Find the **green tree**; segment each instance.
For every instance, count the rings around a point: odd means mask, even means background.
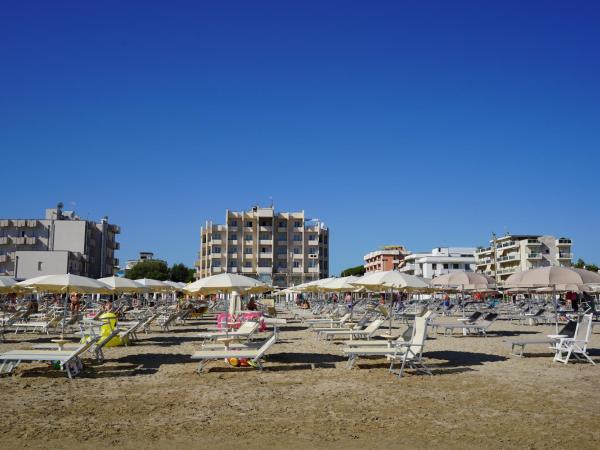
[[[340,273],[342,277],[349,276],[360,276],[364,275],[365,271],[365,269],[363,265],[359,265],[361,266],[357,266],[346,269]]]
[[[190,268],[181,263],[173,265],[170,270],[170,280],[176,282],[183,282],[188,283],[194,280],[195,270]]]
[[[148,260],[139,262],[129,270],[126,270],[125,277],[131,279],[149,278],[163,281],[168,280],[170,275],[168,266],[164,261],[156,260]]]
[[[583,259],[579,258],[573,265],[573,267],[583,269],[585,267],[585,263]]]
[[[599,269],[597,265],[595,264],[586,264],[585,267],[586,270],[594,272],[598,272]]]

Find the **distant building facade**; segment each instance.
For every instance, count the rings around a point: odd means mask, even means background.
[[[329,273],[329,229],[320,219],[307,219],[304,212],[276,212],[273,207],[256,207],[248,211],[237,212],[226,210],[225,224],[216,224],[208,220],[201,229],[201,240],[199,258],[196,262],[197,278],[202,278],[221,273],[237,273],[256,278],[279,287],[284,287],[328,277]]]
[[[475,271],[476,265],[475,254],[475,248],[467,247],[440,247],[432,249],[430,253],[412,253],[406,256],[399,269],[401,272],[426,278],[431,278],[455,271]]]
[[[139,252],[139,258],[135,260],[127,260],[126,263],[125,270],[129,270],[131,269],[137,264],[144,261],[155,260],[154,255],[154,253],[150,252]],[[158,260],[156,261],[161,261],[166,263],[166,261],[162,260]]]
[[[396,270],[409,252],[401,245],[394,246],[384,246],[382,249],[368,253],[364,257],[364,265],[366,273],[378,271],[383,271]]]
[[[120,248],[115,236],[120,233],[120,228],[116,225],[108,223],[108,217],[103,218],[99,223],[81,219],[72,211],[63,211],[60,203],[57,208],[46,209],[45,219],[0,219],[0,273],[22,279],[51,274],[69,273],[96,278],[111,276],[116,272],[119,262],[114,253]]]
[[[477,267],[477,271],[493,277],[500,285],[511,275],[517,272],[548,266],[570,266],[573,257],[572,250],[572,240],[564,237],[559,238],[549,235],[516,235],[508,234],[502,237],[490,239],[490,247],[479,247],[475,253]]]

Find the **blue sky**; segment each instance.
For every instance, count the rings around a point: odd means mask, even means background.
[[[0,147],[2,155],[3,191],[0,216],[38,216],[60,200],[86,218],[98,219],[104,215],[122,227],[120,259],[124,260],[146,249],[173,262],[193,264],[199,245],[199,228],[207,218],[222,222],[226,208],[243,209],[273,201],[279,210],[303,210],[331,226],[331,272],[362,263],[362,254],[381,245],[399,243],[416,252],[443,245],[486,245],[492,232],[541,233],[573,237],[575,256],[600,263],[598,174],[600,131],[600,2],[462,1],[335,2],[311,1],[36,2],[5,1],[0,10]]]

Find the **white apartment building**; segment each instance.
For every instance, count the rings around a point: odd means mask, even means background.
[[[63,211],[61,203],[56,208],[46,209],[45,219],[0,219],[0,274],[8,275],[20,280],[42,275],[68,273],[96,278],[114,275],[120,261],[115,256],[115,251],[120,248],[115,236],[121,232],[117,225],[109,224],[106,216],[98,223],[81,219],[72,211]]]
[[[434,249],[429,253],[412,253],[404,257],[404,261],[399,270],[404,273],[420,276],[428,279],[454,271],[475,271],[476,263],[474,254],[476,249],[469,247],[439,247]]]
[[[512,235],[508,234],[502,237],[490,239],[490,246],[485,248],[478,248],[475,254],[476,258],[477,270],[496,279],[497,283],[501,284],[512,274],[518,272],[546,266],[570,266],[573,258],[571,238],[558,238],[548,235]]]
[[[196,262],[197,278],[202,278],[212,275],[226,272],[247,275],[276,286],[285,287],[328,277],[329,271],[329,229],[318,219],[307,219],[304,212],[276,212],[273,207],[263,207],[255,206],[250,211],[236,212],[226,210],[225,224],[215,224],[208,220],[201,229],[201,240],[199,258]]]

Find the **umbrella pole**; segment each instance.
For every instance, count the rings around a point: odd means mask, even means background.
[[[553,285],[553,300],[555,311],[555,331],[557,335],[558,333],[558,302],[556,299],[556,285]]]
[[[392,331],[393,313],[393,288],[390,289],[390,294],[391,300],[389,312],[389,333],[390,335]]]
[[[61,329],[61,340],[64,340],[64,336],[65,324],[67,316],[67,300],[70,294],[69,293],[67,289],[67,293],[65,295],[65,299],[63,303],[63,317]]]

